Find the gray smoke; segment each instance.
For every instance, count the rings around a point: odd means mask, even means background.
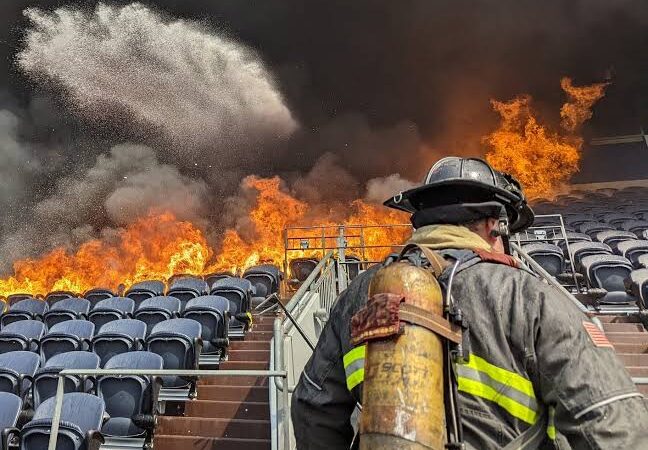
[[[406,190],[416,187],[420,183],[415,183],[400,176],[400,174],[393,174],[386,177],[381,177],[372,179],[367,182],[366,189],[365,200],[375,203],[380,203],[397,194]]]

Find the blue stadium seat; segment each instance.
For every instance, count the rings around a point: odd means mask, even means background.
[[[177,298],[181,303],[181,310],[183,309],[188,301],[194,298],[209,294],[209,287],[206,282],[202,279],[194,277],[182,277],[174,280],[167,291],[167,296],[171,296]]]
[[[89,290],[84,293],[83,298],[86,298],[93,305],[102,300],[117,296],[114,292],[108,289],[102,288],[95,288]]]
[[[139,448],[143,448],[145,443],[150,442],[154,425],[159,384],[157,377],[149,377],[130,375],[111,376],[106,374],[98,379],[97,394],[105,401],[106,411],[110,417],[104,424],[101,430],[106,439],[106,444],[110,445],[110,441],[117,437],[117,444],[125,438],[132,440],[131,445],[141,444]],[[163,368],[164,362],[161,356],[154,353],[143,351],[136,351],[113,356],[105,365],[105,369],[159,370]]]
[[[47,294],[44,299],[51,309],[53,305],[65,299],[75,298],[77,296],[73,293],[68,291],[54,291]]]
[[[111,358],[119,354],[139,350],[143,347],[144,339],[146,335],[146,324],[140,320],[132,319],[121,319],[105,323],[95,335],[92,341],[92,346],[93,350],[100,358],[102,367]]]
[[[621,223],[619,227],[620,229],[632,232],[640,239],[646,239],[645,233],[648,229],[648,221],[642,220],[629,220]]]
[[[45,333],[46,327],[42,322],[34,320],[23,320],[11,323],[0,330],[0,353],[4,353],[18,350],[38,352],[41,339]]]
[[[261,303],[269,296],[273,294],[278,293],[282,276],[279,268],[273,265],[265,264],[251,267],[243,273],[243,278],[249,280],[255,291],[254,295],[251,299],[251,306],[254,307]]]
[[[591,255],[608,254],[613,254],[612,249],[606,244],[599,242],[586,242],[579,242],[575,243],[570,246],[572,253],[574,267],[576,271],[581,271],[581,263],[583,258]]]
[[[0,354],[0,392],[9,392],[19,396],[25,401],[31,388],[33,379],[36,372],[40,365],[40,359],[36,353],[24,351],[15,351],[7,353]]]
[[[199,357],[202,346],[201,337],[202,331],[200,323],[191,319],[177,318],[164,321],[156,324],[146,340],[147,350],[161,356],[164,361],[164,369],[198,369]],[[163,377],[163,386],[177,388],[189,387],[194,379],[173,376]]]
[[[552,276],[555,277],[565,272],[565,260],[562,250],[557,245],[539,242],[523,245],[522,249],[545,270]]]
[[[124,319],[132,317],[135,307],[135,303],[133,299],[125,297],[112,297],[98,302],[92,309],[89,315],[89,320],[95,324],[97,330],[99,329],[108,322],[115,320]]]
[[[94,334],[95,326],[92,322],[80,320],[68,321],[59,323],[53,326],[41,340],[40,351],[42,360],[45,361],[58,354],[76,350],[86,351],[90,351],[90,342]]]
[[[598,233],[602,231],[610,230],[614,230],[613,226],[600,222],[585,222],[580,224],[577,228],[579,232],[587,234],[592,237],[593,237]]]
[[[90,303],[88,300],[80,298],[65,298],[67,299],[62,299],[53,304],[48,311],[44,314],[43,321],[47,326],[49,328],[58,323],[68,320],[73,320],[80,319],[84,320],[88,318],[88,313],[90,309]]]
[[[164,296],[156,296],[142,301],[138,306],[134,314],[135,318],[145,323],[147,327],[147,335],[151,332],[152,328],[158,323],[167,320],[178,317],[180,314],[181,305],[180,300],[174,297]]]
[[[164,282],[157,280],[149,280],[136,283],[130,287],[130,289],[126,291],[125,296],[130,298],[137,302],[144,300],[151,297],[160,296],[164,295],[166,286]]]
[[[228,345],[228,330],[230,302],[227,298],[219,296],[209,296],[196,297],[188,302],[183,313],[183,317],[187,319],[192,319],[200,323],[202,329],[201,336],[203,343],[203,355],[219,354],[225,350]]]
[[[588,280],[588,284],[592,288],[604,289],[608,293],[603,297],[597,301],[602,304],[629,303],[636,300],[626,293],[625,280],[629,278],[633,268],[631,262],[626,258],[616,255],[591,255],[583,258],[581,262],[584,273]]]
[[[30,294],[22,293],[15,293],[17,294],[12,294],[7,297],[7,305],[12,306],[16,303],[22,300],[27,299],[33,298],[34,297]]]
[[[597,233],[595,237],[596,241],[604,243],[610,246],[611,249],[616,252],[618,243],[625,241],[636,239],[636,237],[633,233],[626,231],[612,230],[608,230]]]
[[[643,255],[648,254],[648,240],[636,240],[636,239],[618,243],[618,251],[617,253],[631,261],[631,262],[635,268],[640,268],[641,264],[638,258]]]
[[[21,398],[12,393],[0,392],[0,450],[9,450],[11,446],[15,444],[19,437],[19,431],[16,427],[22,408],[23,402]]]
[[[230,313],[232,317],[230,320],[229,329],[230,335],[234,334],[239,336],[243,334],[244,330],[248,329],[251,322],[250,307],[251,298],[254,292],[252,284],[246,279],[234,277],[218,280],[212,287],[210,294],[225,297],[230,301]]]
[[[58,375],[61,370],[68,369],[95,369],[99,368],[99,357],[94,353],[82,351],[72,351],[53,356],[46,362],[45,366],[38,370],[35,375],[32,390],[33,407],[36,408],[43,402],[56,395],[58,380]],[[71,376],[66,376],[64,387],[64,392],[88,392],[93,386],[91,382],[85,377],[81,376]]]
[[[633,295],[640,300],[642,308],[645,309],[648,307],[648,268],[642,268],[633,271],[630,275],[630,278],[626,280],[626,289]]]
[[[211,290],[215,282],[221,279],[222,279],[235,276],[233,273],[229,272],[215,272],[217,273],[212,273],[204,276],[204,280],[206,281],[208,285],[210,290]]]
[[[608,214],[603,214],[600,218],[602,221],[616,228],[625,221],[632,220],[636,219],[636,217],[630,214],[624,213],[606,213]]]
[[[104,413],[105,405],[102,399],[94,395],[83,393],[69,393],[64,395],[58,437],[57,450],[89,450],[98,447],[101,440],[100,430]],[[52,425],[56,398],[50,398],[37,408],[31,421],[24,425],[21,432],[22,440],[21,450],[44,450],[48,448]]]
[[[9,310],[3,314],[0,320],[2,327],[14,322],[22,320],[42,320],[43,316],[48,309],[48,305],[44,301],[32,298],[24,299],[17,302],[10,306]]]

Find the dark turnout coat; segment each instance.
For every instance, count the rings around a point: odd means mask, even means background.
[[[639,393],[611,346],[590,320],[564,295],[526,271],[508,265],[483,261],[474,254],[467,256],[459,259],[473,262],[462,264],[454,279],[452,293],[467,319],[471,354],[467,364],[455,366],[458,382],[460,411],[467,448],[471,450],[500,449],[525,431],[541,417],[549,417],[544,447],[569,448],[565,441],[574,449],[648,449],[648,403]],[[377,268],[360,275],[339,298],[292,397],[292,417],[298,450],[340,450],[350,448],[354,433],[350,419],[357,402],[361,402],[364,349],[350,345],[350,318],[366,303],[369,283]]]

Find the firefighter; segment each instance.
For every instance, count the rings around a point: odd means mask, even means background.
[[[422,186],[402,193],[387,201],[385,205],[412,213],[411,221],[415,229],[410,242],[438,251],[453,267],[452,296],[466,317],[469,355],[464,362],[455,364],[461,421],[466,450],[497,449],[522,442],[542,416],[546,421],[542,444],[524,448],[625,449],[648,449],[648,404],[637,389],[609,343],[593,322],[559,291],[517,266],[516,260],[504,253],[502,236],[524,230],[533,222],[533,213],[527,204],[519,184],[511,177],[494,170],[483,160],[448,157],[437,162],[430,170]],[[303,372],[292,398],[292,417],[298,450],[340,450],[350,448],[355,437],[351,416],[361,408],[365,347],[350,345],[350,320],[367,301],[368,286],[377,268],[373,268],[360,275],[338,299],[314,351]],[[439,280],[447,282],[446,270]]]

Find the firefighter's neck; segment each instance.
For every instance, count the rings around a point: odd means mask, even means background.
[[[505,253],[505,251],[502,239],[499,235],[499,220],[494,218],[490,218],[479,221],[469,228],[487,242],[491,247],[494,252],[501,253]]]

